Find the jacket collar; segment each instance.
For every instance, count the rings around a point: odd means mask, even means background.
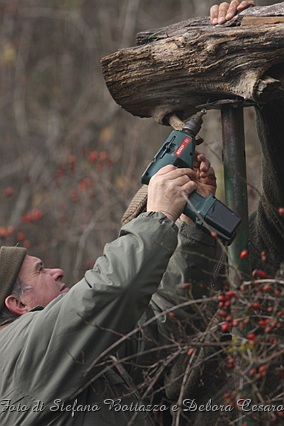
[[[12,323],[17,319],[20,317],[18,317],[13,320],[9,320],[3,321],[0,325],[0,331],[4,328],[11,324]],[[30,310],[29,312],[33,312],[43,310],[44,308],[45,307],[39,305],[35,307]]]

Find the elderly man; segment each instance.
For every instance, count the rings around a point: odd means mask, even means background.
[[[92,270],[87,271],[84,278],[70,289],[63,282],[64,273],[60,268],[48,269],[39,258],[28,255],[23,247],[2,247],[0,254],[0,304],[2,324],[0,334],[1,381],[0,386],[0,423],[4,425],[91,425],[128,424],[134,415],[136,425],[148,425],[152,424],[144,405],[139,411],[139,397],[128,381],[127,374],[113,367],[108,356],[115,352],[117,341],[132,331],[148,305],[152,295],[157,289],[177,244],[177,228],[175,222],[183,211],[187,197],[193,190],[215,192],[215,174],[204,156],[200,153],[197,157],[198,173],[189,169],[178,169],[170,165],[163,168],[150,181],[147,211],[122,228],[119,238],[105,247],[104,254],[95,264]]]

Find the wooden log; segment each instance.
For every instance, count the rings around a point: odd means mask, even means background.
[[[275,72],[284,65],[284,2],[270,6],[250,8],[238,15],[225,25],[212,26],[208,17],[190,19],[167,27],[146,31],[137,35],[138,46],[122,49],[101,59],[102,70],[107,86],[114,100],[124,109],[134,115],[142,117],[154,117],[159,123],[165,123],[165,118],[174,111],[182,120],[192,114],[197,107],[205,104],[216,107],[220,102],[241,102],[245,104],[263,103],[283,93],[283,87]]]
[[[137,34],[136,41],[138,45],[144,44],[182,34],[189,28],[193,28],[211,26],[209,17],[198,17],[179,22],[163,28],[147,30]],[[249,8],[238,14],[232,19],[224,24],[223,26],[230,27],[235,26],[246,25],[250,20],[252,16],[251,22],[255,24],[259,21],[255,18],[263,19],[267,18],[267,21],[273,23],[283,20],[284,10],[284,2],[269,6]]]

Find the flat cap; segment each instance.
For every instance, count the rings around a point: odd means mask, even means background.
[[[2,311],[6,297],[10,294],[16,281],[18,275],[22,266],[24,260],[27,253],[27,249],[20,247],[6,247],[2,246],[0,250],[0,312]]]

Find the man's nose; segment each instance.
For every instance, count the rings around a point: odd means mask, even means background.
[[[64,276],[64,271],[62,269],[58,268],[53,268],[51,269],[47,269],[47,271],[55,280],[62,279]]]

